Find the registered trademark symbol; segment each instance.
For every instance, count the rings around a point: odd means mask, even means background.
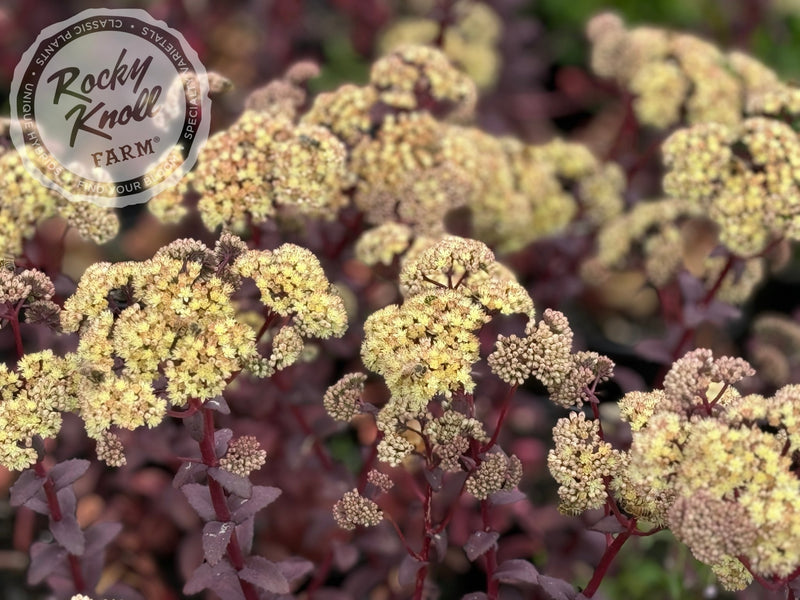
[[[156,143],[160,142],[160,137],[158,136],[154,136],[153,139],[154,142]]]

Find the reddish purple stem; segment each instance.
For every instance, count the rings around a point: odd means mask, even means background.
[[[218,459],[216,455],[214,439],[215,428],[213,412],[201,406],[204,427],[202,440],[200,442],[201,455],[205,466],[214,467],[218,465]],[[217,518],[221,522],[231,522],[231,515],[227,503],[227,499],[222,485],[209,475],[207,479],[212,502]],[[235,529],[227,546],[227,553],[231,563],[238,573],[244,568],[244,557]],[[250,582],[238,578],[243,594],[247,600],[258,600],[259,594]],[[194,400],[192,404],[196,404],[200,401]]]
[[[34,470],[37,476],[42,477],[46,479],[43,487],[52,520],[57,522],[63,520],[63,515],[53,480],[46,471],[41,461],[37,461],[34,465]],[[75,591],[79,593],[87,591],[85,581],[80,564],[79,557],[69,552],[67,557]]]

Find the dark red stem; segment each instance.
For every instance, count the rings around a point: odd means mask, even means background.
[[[632,534],[635,529],[637,521],[633,517],[629,522],[627,529],[616,536],[613,541],[607,548],[594,572],[592,577],[585,590],[582,592],[584,597],[591,598],[597,591],[612,562],[622,547]]]
[[[214,467],[218,465],[218,460],[215,450],[214,435],[215,431],[214,416],[212,411],[201,407],[204,427],[202,440],[200,442],[200,447],[203,463],[209,467]],[[209,475],[207,479],[210,494],[217,518],[221,522],[231,522],[231,515],[227,503],[227,499],[222,485]],[[227,546],[227,553],[233,567],[238,571],[244,568],[244,558],[236,531],[234,531]],[[259,595],[253,585],[239,577],[239,581],[243,594],[247,600],[258,600]]]
[[[312,438],[313,442],[312,446],[315,454],[323,466],[325,470],[330,471],[333,467],[333,463],[314,432],[308,423],[299,407],[290,403],[290,411],[300,426],[304,434]]]
[[[34,465],[34,470],[37,476],[42,477],[46,479],[43,487],[47,501],[51,519],[56,522],[63,520],[63,515],[56,492],[54,483],[52,479],[46,471],[41,461],[37,461]],[[81,593],[86,591],[86,585],[80,565],[79,557],[69,552],[67,557],[75,591]]]
[[[495,578],[495,574],[497,567],[497,550],[494,544],[485,554],[485,565],[487,584],[487,595],[490,600],[497,600],[499,595],[499,581]],[[488,533],[492,531],[489,509],[489,504],[487,500],[481,500],[481,514],[483,523],[484,531]]]
[[[426,479],[425,492],[425,496],[423,504],[424,520],[422,549],[419,555],[419,560],[426,562],[421,567],[417,573],[413,600],[423,600],[424,585],[428,572],[428,568],[427,561],[429,560],[432,535],[431,507],[433,491]]]
[[[697,305],[701,308],[705,308],[712,302],[719,290],[725,278],[733,267],[737,258],[733,255],[729,255],[725,264],[722,270],[719,274],[715,282]],[[671,362],[676,361],[681,355],[685,347],[691,340],[697,330],[697,326],[684,327],[683,332],[678,342],[673,349],[671,353]],[[662,367],[656,380],[656,386],[660,386],[663,382],[665,376],[671,365],[667,364]]]
[[[499,436],[502,426],[510,408],[512,399],[519,385],[513,384],[508,390],[503,400],[495,429],[491,438],[481,449],[483,453],[495,445]]]

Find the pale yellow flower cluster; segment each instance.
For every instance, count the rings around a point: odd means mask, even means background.
[[[567,418],[560,418],[553,430],[555,446],[548,454],[548,468],[559,486],[558,492],[560,500],[559,511],[570,514],[578,514],[590,509],[602,507],[605,503],[608,495],[604,479],[614,477],[626,467],[627,456],[600,438],[598,420],[586,420],[584,413],[572,411]]]
[[[266,451],[262,449],[260,444],[254,436],[246,435],[231,441],[224,456],[220,460],[220,467],[230,472],[243,477],[249,477],[252,472],[261,469],[266,462]]]
[[[667,171],[663,184],[667,194],[693,203],[719,227],[719,240],[735,254],[746,257],[761,253],[775,238],[800,239],[800,220],[796,206],[800,191],[800,139],[789,125],[779,120],[761,117],[753,117],[729,126],[717,123],[705,123],[677,131],[664,142],[663,151]]]
[[[391,305],[370,315],[365,324],[365,335],[361,353],[365,366],[383,376],[391,393],[391,398],[376,417],[378,428],[385,434],[378,447],[379,460],[394,465],[400,464],[415,449],[414,436],[425,435],[431,445],[432,455],[443,469],[451,471],[463,470],[459,458],[468,450],[471,439],[485,444],[487,437],[481,422],[453,408],[450,401],[455,393],[471,393],[476,386],[471,371],[480,357],[478,332],[495,312],[533,314],[533,304],[526,291],[514,280],[509,271],[497,264],[490,250],[482,242],[454,236],[446,236],[407,258],[399,278],[405,298],[402,305]],[[430,401],[440,399],[443,411],[437,416],[427,411]]]
[[[350,421],[354,416],[360,412],[360,403],[364,388],[364,383],[366,379],[366,375],[359,373],[351,373],[345,375],[333,385],[328,388],[323,398],[323,404],[327,412],[332,418],[342,421]]]
[[[683,237],[680,227],[681,220],[698,213],[700,209],[685,201],[669,199],[636,203],[629,211],[603,224],[598,232],[596,255],[583,265],[583,277],[598,282],[611,272],[640,266],[653,286],[660,287],[672,280],[684,263]]]
[[[779,84],[776,74],[755,59],[738,52],[725,53],[712,44],[692,35],[651,27],[627,28],[619,16],[609,13],[601,13],[590,20],[587,26],[587,34],[592,46],[591,62],[593,70],[600,76],[613,79],[634,95],[633,108],[640,123],[663,129],[685,122],[689,124],[713,122],[734,126],[743,118],[747,98]]]
[[[471,79],[454,68],[447,56],[437,49],[422,45],[402,45],[378,60],[373,64],[370,75],[370,82],[379,92],[379,99],[388,106],[409,110],[425,109],[428,97],[437,103],[445,103],[460,107],[458,111],[467,116],[471,113],[477,100],[475,85]]]
[[[311,251],[293,244],[285,244],[273,251],[257,250],[244,252],[235,262],[233,271],[242,276],[252,278],[261,293],[261,302],[280,316],[291,317],[294,326],[301,336],[325,338],[342,336],[347,326],[347,316],[342,297],[328,280],[318,260]]]
[[[9,370],[5,364],[0,365],[0,464],[11,470],[23,470],[39,460],[33,444],[34,437],[53,437],[59,432],[61,425],[61,412],[74,408],[75,384],[69,359],[54,356],[53,351],[46,350],[25,355],[18,363],[16,370]]]
[[[370,315],[364,325],[365,337],[362,347],[362,356],[365,366],[383,376],[393,396],[392,402],[401,403],[412,413],[422,413],[430,400],[438,394],[449,396],[456,390],[472,391],[475,385],[471,375],[472,365],[479,360],[479,342],[476,331],[489,321],[489,316],[481,306],[457,290],[439,289],[408,298],[402,305],[391,305]]]
[[[511,271],[495,260],[494,255],[485,244],[479,241],[450,235],[446,235],[418,254],[407,259],[400,274],[399,281],[401,291],[406,298],[426,292],[444,288],[457,289],[483,306],[487,311],[508,314],[516,313],[533,314],[533,302],[525,289],[519,284]]]
[[[709,243],[706,250],[697,240],[705,241],[702,237],[692,236],[693,231],[708,231],[707,240],[716,242],[714,235],[707,225],[707,215],[703,213],[704,207],[695,202],[674,198],[639,202],[623,214],[602,224],[598,232],[596,254],[581,265],[581,274],[585,281],[598,285],[603,283],[613,274],[641,271],[649,283],[658,288],[663,288],[685,269],[700,280],[707,289],[714,286],[726,265],[728,257],[723,255],[707,255],[715,243]],[[734,305],[740,305],[747,301],[764,279],[767,269],[767,259],[759,256],[738,260],[736,267],[725,274],[716,290],[715,299]]]
[[[51,300],[55,292],[54,286],[50,279],[42,272],[28,269],[20,271],[5,268],[0,271],[0,308],[4,309],[0,316],[0,328],[2,328],[11,316],[15,313],[27,322],[43,324],[55,329],[58,329],[60,307]]]
[[[3,367],[2,425],[0,463],[19,469],[35,461],[32,436],[50,437],[58,431],[62,411],[74,411],[83,418],[88,435],[98,441],[98,456],[114,465],[124,464],[121,445],[110,429],[158,425],[169,407],[185,405],[191,399],[207,400],[221,394],[234,374],[244,370],[265,377],[294,363],[301,355],[306,337],[342,336],[347,324],[341,297],[333,291],[316,257],[308,250],[288,244],[271,251],[248,251],[242,241],[226,231],[212,250],[196,240],[177,240],[157,252],[151,259],[140,262],[96,263],[86,270],[74,294],[65,301],[60,317],[63,331],[79,333],[77,350],[60,359],[47,352],[24,356],[15,372]],[[266,358],[257,351],[255,329],[238,316],[232,296],[241,285],[243,277],[252,277],[262,294],[266,318],[276,320],[269,334],[271,352]],[[25,284],[13,294],[31,295],[34,285],[52,295],[52,288],[26,272],[9,276]]]
[[[510,138],[497,138],[472,127],[448,125],[443,139],[445,158],[468,176],[470,193],[465,204],[470,209],[475,237],[505,252],[515,251],[535,240],[561,232],[580,212],[590,223],[597,224],[610,219],[622,211],[625,179],[621,169],[615,164],[602,164],[585,146],[556,139],[542,145],[527,145]]]
[[[473,391],[472,366],[479,358],[479,341],[476,333],[490,318],[489,311],[533,313],[533,304],[524,289],[511,278],[508,270],[495,270],[493,253],[481,242],[449,235],[421,253],[416,259],[407,262],[399,276],[406,298],[402,305],[391,305],[371,315],[366,321],[362,357],[367,368],[383,375],[392,394],[392,403],[401,405],[410,413],[423,415],[428,402],[436,395],[449,396],[457,390]]]
[[[792,369],[797,363],[800,358],[800,325],[794,320],[784,315],[778,314],[762,313],[753,321],[751,342],[749,343],[750,361],[757,371],[761,379],[777,387],[787,384],[790,380]]]
[[[447,26],[443,33],[442,48],[446,56],[461,68],[481,89],[490,88],[494,83],[499,73],[500,65],[500,57],[497,47],[502,25],[501,20],[488,4],[473,0],[457,0],[452,6],[453,22]],[[383,52],[390,51],[403,44],[432,44],[439,34],[440,23],[424,16],[411,16],[394,21],[382,35],[379,44]]]
[[[457,69],[440,50],[424,46],[400,46],[374,63],[366,86],[347,85],[316,97],[305,115],[298,114],[306,95],[290,74],[254,92],[238,122],[210,139],[183,187],[156,200],[154,209],[162,219],[176,220],[186,211],[177,203],[192,189],[201,194],[197,209],[209,229],[223,225],[240,232],[271,219],[291,223],[294,216],[333,218],[350,200],[379,231],[366,230],[358,254],[370,264],[388,264],[410,247],[415,236],[437,238],[445,234],[445,218],[456,209],[469,209],[474,236],[507,253],[563,229],[578,215],[596,225],[621,212],[625,178],[617,165],[604,165],[583,146],[557,140],[541,146],[527,145],[513,139],[497,138],[470,126],[455,124],[472,118],[477,93],[473,81]],[[473,23],[468,27],[475,35],[480,30]]]
[[[83,238],[99,243],[104,243],[116,236],[119,224],[114,210],[99,207],[89,202],[70,202],[56,192],[44,186],[32,176],[24,166],[21,155],[14,150],[7,150],[0,155],[0,195],[4,199],[0,210],[0,255],[21,255],[24,240],[31,237],[39,223],[51,217],[60,216],[66,220],[68,225],[75,228]]]
[[[796,542],[800,533],[800,492],[793,459],[800,446],[800,387],[791,385],[780,389],[772,398],[758,395],[741,396],[731,385],[754,372],[744,360],[724,357],[715,360],[709,351],[699,348],[677,361],[666,377],[663,389],[651,393],[631,392],[621,400],[621,415],[632,424],[633,441],[629,454],[629,466],[610,484],[621,506],[631,514],[668,525],[675,535],[689,546],[698,559],[712,565],[726,588],[741,589],[751,580],[737,556],[746,559],[752,571],[766,577],[787,577],[800,563],[800,554]]]
[[[383,513],[375,502],[359,494],[358,489],[354,489],[345,493],[341,499],[334,504],[333,509],[333,515],[338,525],[343,529],[352,530],[359,526],[370,527],[378,525],[383,519]]]
[[[572,348],[573,333],[566,316],[558,311],[547,309],[538,323],[532,317],[527,324],[523,337],[498,335],[495,349],[488,358],[488,364],[494,374],[509,384],[519,385],[532,376],[545,385],[553,402],[566,408],[580,406],[588,399],[590,384],[607,380],[611,375],[614,365],[608,358],[593,352],[581,351],[573,353]]]
[[[469,418],[457,410],[448,409],[438,418],[431,414],[426,415],[426,420],[423,431],[432,446],[433,453],[439,460],[439,465],[444,471],[457,472],[463,470],[463,466],[460,462],[460,456],[468,451],[471,440],[476,440],[485,444],[489,439],[481,422],[474,418]]]
[[[480,500],[485,500],[492,494],[499,491],[510,491],[517,487],[523,475],[521,462],[517,456],[507,456],[501,452],[493,452],[487,454],[476,470],[471,473],[465,483],[465,491]]]
[[[90,436],[96,436],[113,425],[131,429],[144,425],[153,426],[161,421],[168,406],[181,406],[191,398],[210,399],[224,390],[231,375],[258,360],[253,330],[236,318],[235,309],[230,299],[235,287],[214,273],[211,267],[213,253],[197,241],[179,240],[164,248],[148,261],[93,265],[83,276],[74,295],[65,302],[61,323],[65,331],[79,331],[80,339],[77,352],[82,371],[93,376],[80,390],[80,412]],[[152,384],[162,376],[165,380],[163,393],[157,393]]]

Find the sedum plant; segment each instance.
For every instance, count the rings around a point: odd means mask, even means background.
[[[0,150],[4,203],[0,211],[0,250],[9,255],[0,272],[0,335],[7,361],[0,368],[0,465],[16,473],[9,495],[18,517],[13,544],[29,554],[28,583],[47,586],[53,597],[76,600],[189,595],[250,600],[592,598],[624,563],[624,547],[669,531],[725,590],[778,589],[793,599],[800,588],[798,447],[797,322],[791,315],[760,313],[734,336],[727,331],[755,311],[754,295],[792,261],[791,243],[796,239],[797,90],[756,59],[691,35],[654,27],[628,27],[618,15],[598,14],[587,25],[595,86],[614,92],[623,120],[607,152],[587,133],[585,144],[559,135],[533,143],[481,126],[481,90],[501,85],[502,14],[481,3],[459,0],[397,23],[381,34],[380,49],[363,81],[311,95],[318,66],[302,61],[245,97],[241,112],[207,141],[195,168],[179,185],[154,199],[133,232],[158,231],[149,253],[134,247],[138,260],[119,260],[132,246],[125,220],[90,205],[66,204],[29,178],[16,151]],[[109,241],[118,239],[77,268],[69,251],[72,230],[98,245]],[[102,519],[87,518],[93,497],[108,499]],[[55,241],[46,239],[51,216],[60,219]],[[638,135],[654,135],[650,149],[640,149]],[[35,539],[37,513],[49,533]],[[214,89],[222,94],[228,81],[214,74]],[[177,564],[156,567],[159,551]],[[625,162],[625,142],[638,158]]]

